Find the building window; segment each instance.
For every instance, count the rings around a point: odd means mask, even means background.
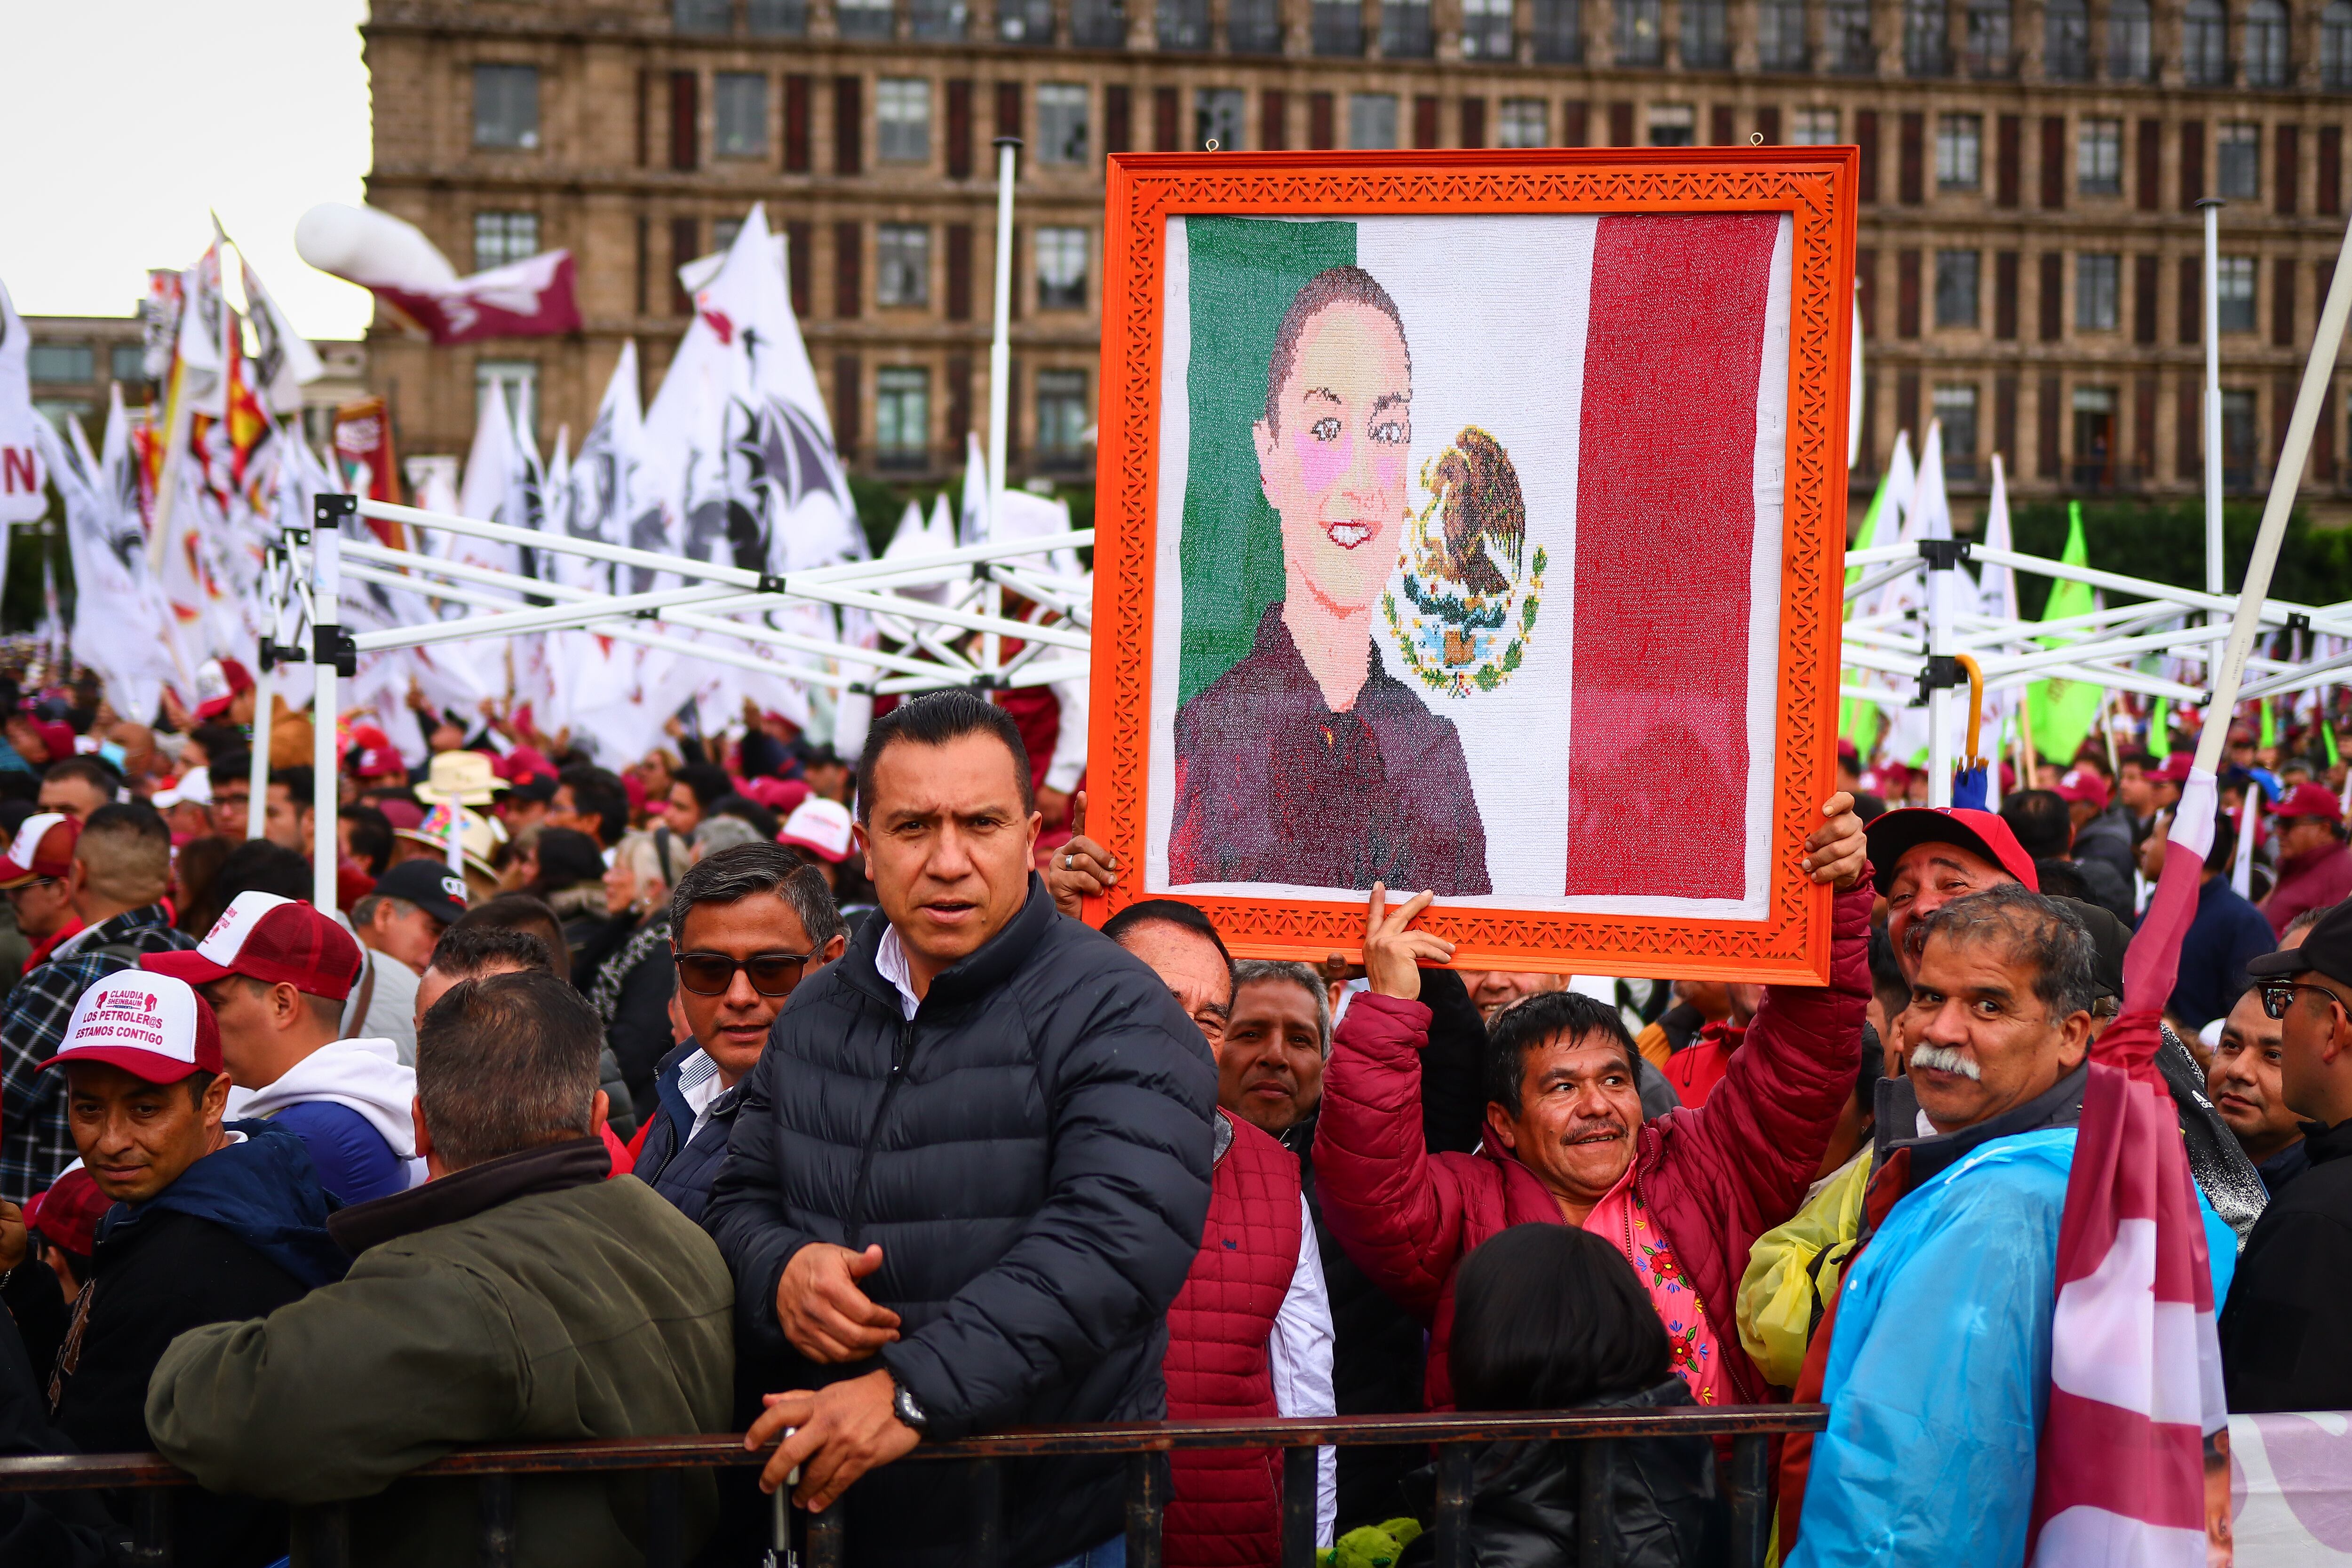
[[[807,15],[806,0],[747,0],[747,26],[750,33],[759,36],[800,37],[805,36]]]
[[[1940,430],[1940,451],[1947,480],[1971,480],[1976,476],[1978,450],[1978,389],[1973,385],[1943,385],[1935,387],[1932,393],[1933,413]]]
[[[2256,88],[2280,88],[2288,85],[2288,14],[2282,0],[2252,0],[2246,10],[2242,46],[2245,86]]]
[[[1428,57],[1433,50],[1429,0],[1383,0],[1381,8],[1381,49],[1384,57],[1405,58]]]
[[[962,0],[913,0],[910,5],[909,30],[915,39],[936,41],[960,41],[965,37],[967,29],[967,11]]]
[[[884,367],[877,373],[876,420],[877,452],[879,462],[887,467],[921,467],[928,462],[929,413],[929,371],[919,367]]]
[[[2005,78],[2013,73],[2015,67],[2010,0],[1971,0],[1965,14],[1967,68],[1970,76],[1981,79]]]
[[[1351,0],[1314,0],[1311,8],[1311,26],[1313,53],[1319,57],[1350,57],[1363,55],[1362,7]]]
[[[1759,11],[1759,65],[1762,69],[1790,71],[1804,69],[1808,58],[1805,34],[1806,16],[1803,0],[1761,0]]]
[[[539,402],[535,392],[539,370],[537,361],[483,359],[476,361],[477,423],[494,392],[503,394],[509,415],[520,429],[534,430]]]
[[[1833,108],[1802,108],[1795,110],[1791,117],[1790,145],[1833,145],[1838,143],[1838,110]]]
[[[110,350],[110,375],[113,380],[129,383],[142,382],[147,379],[144,365],[144,350],[141,344],[115,344]]]
[[[1869,0],[1827,0],[1825,42],[1832,68],[1843,75],[1871,75],[1877,71],[1876,47],[1872,37]]]
[[[1662,0],[1618,0],[1615,7],[1617,16],[1616,64],[1633,66],[1655,66],[1663,63],[1663,26]]]
[[[1927,78],[1947,75],[1949,69],[1948,18],[1944,0],[1904,0],[1904,58],[1906,76]]]
[[[724,35],[731,29],[731,0],[673,0],[673,28],[677,34]]]
[[[1241,54],[1278,54],[1282,52],[1282,33],[1277,0],[1231,0],[1228,8],[1227,35],[1229,50]]]
[[[474,142],[475,147],[532,150],[540,145],[539,113],[539,72],[536,67],[525,65],[477,65],[474,68]]]
[[[877,226],[877,302],[883,307],[922,308],[929,304],[929,225],[885,223]]]
[[[2321,86],[2327,90],[2352,90],[2352,0],[2331,0],[2321,15],[2319,45]]]
[[[1200,89],[1195,91],[1195,147],[1206,151],[1213,141],[1219,151],[1240,151],[1244,144],[1244,92],[1239,89]]]
[[[1127,24],[1123,0],[1074,0],[1072,14],[1073,41],[1083,47],[1117,48],[1126,46]],[[1051,15],[1047,0],[1036,0],[1040,15]],[[1048,23],[1040,36],[1045,41],[1051,41],[1051,28]]]
[[[95,350],[88,344],[35,343],[29,347],[27,362],[30,381],[47,382],[88,382],[95,378]]]
[[[1533,11],[1534,51],[1537,61],[1543,63],[1580,63],[1581,57],[1580,0],[1535,0]]]
[[[2221,393],[2222,457],[2224,486],[2231,491],[2247,491],[2255,486],[2256,417],[2256,394],[2251,390],[2224,390]]]
[[[930,109],[929,80],[923,78],[885,78],[877,83],[877,152],[880,159],[890,162],[924,163],[929,157],[929,133]]]
[[[2188,82],[2196,86],[2226,85],[2229,76],[2226,50],[2226,17],[2221,0],[2188,0],[2183,18],[2183,64]]]
[[[722,255],[731,250],[741,231],[744,220],[738,218],[714,219],[711,227],[713,253]]]
[[[1048,45],[1054,40],[1054,16],[1051,0],[1006,0],[998,9],[998,30],[1000,38],[1004,42]],[[1074,23],[1084,7],[1074,7]],[[1118,41],[1124,43],[1122,20]]]
[[[2260,173],[2261,127],[2253,123],[2224,123],[2216,130],[2217,193],[2225,200],[2252,200],[2259,195]]]
[[[894,11],[892,0],[836,0],[836,17],[839,35],[847,39],[879,40],[891,38],[893,33]]]
[[[1398,99],[1394,94],[1357,93],[1350,95],[1349,105],[1349,148],[1352,150],[1386,150],[1397,147]]]
[[[1087,373],[1080,370],[1041,370],[1036,376],[1037,419],[1036,423],[1036,454],[1041,462],[1053,467],[1084,464],[1087,424]]]
[[[1696,126],[1696,110],[1690,105],[1659,105],[1650,108],[1646,128],[1649,145],[1655,147],[1687,147],[1695,144]]]
[[[1039,308],[1044,308],[1085,309],[1087,304],[1088,232],[1083,227],[1050,226],[1037,229],[1034,243]]]
[[[2112,388],[2086,387],[2074,390],[2071,401],[2074,421],[2073,478],[2076,486],[2101,490],[2115,485],[2114,433],[2116,395]]]
[[[1209,16],[1206,0],[1158,0],[1155,8],[1155,29],[1159,49],[1171,52],[1196,52],[1209,47]]]
[[[1690,68],[1719,68],[1730,63],[1727,0],[1683,0],[1682,10],[1681,59],[1684,66]]]
[[[473,270],[480,272],[528,258],[539,252],[539,215],[526,212],[479,212],[475,214],[473,231]]]
[[[1043,164],[1075,165],[1086,162],[1088,146],[1088,89],[1081,84],[1039,84],[1035,93],[1038,138],[1037,161]]]
[[[1507,99],[1501,101],[1497,127],[1499,146],[1508,150],[1549,146],[1548,102],[1540,99]]]
[[[1513,56],[1512,0],[1464,0],[1460,51],[1465,58],[1507,60]]]
[[[2109,331],[2116,329],[2119,319],[2120,270],[2121,257],[2114,255],[2089,254],[2076,257],[2076,329],[2084,331]]]
[[[2049,0],[2045,12],[2044,74],[2054,80],[2086,80],[2090,74],[2089,19],[2086,0]]]
[[[1979,254],[1973,250],[1940,250],[1936,253],[1935,294],[1936,327],[1967,329],[1977,327],[1979,319]]]
[[[2153,79],[2152,17],[2147,0],[2112,0],[2107,12],[2108,76],[2119,81],[2142,82]]]
[[[768,125],[768,79],[764,74],[724,71],[714,74],[714,151],[719,156],[761,157],[766,154]]]
[[[1945,114],[1938,118],[1936,146],[1937,188],[1944,190],[1973,190],[1980,184],[1981,153],[1981,117],[1974,113]]]
[[[2255,287],[2256,259],[2245,256],[2221,256],[2217,261],[2218,327],[2223,332],[2251,332],[2256,330]]]
[[[2087,195],[2116,195],[2121,193],[2122,120],[2116,119],[2086,118],[2078,124],[2076,177],[2078,193]]]

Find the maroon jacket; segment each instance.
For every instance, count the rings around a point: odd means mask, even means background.
[[[2298,915],[2309,909],[2325,907],[2352,895],[2352,850],[2341,843],[2333,843],[2317,850],[2287,859],[2279,868],[2276,883],[2261,907],[2274,932],[2283,936],[2287,925]]]
[[[1816,1173],[1841,1109],[1854,1091],[1868,979],[1865,948],[1874,893],[1867,878],[1835,901],[1830,988],[1770,987],[1722,1082],[1700,1108],[1677,1110],[1644,1124],[1635,1137],[1636,1186],[1706,1311],[1727,1379],[1745,1403],[1766,1402],[1769,1387],[1740,1345],[1735,1314],[1737,1286],[1757,1237],[1794,1215]],[[1474,1155],[1425,1153],[1421,1137],[1419,1061],[1430,1014],[1422,1004],[1365,993],[1354,998],[1339,1030],[1326,1075],[1313,1157],[1323,1216],[1351,1260],[1432,1330],[1426,1384],[1430,1409],[1453,1406],[1448,1355],[1456,1271],[1469,1251],[1512,1224],[1563,1222],[1559,1206],[1532,1170],[1489,1145]]]

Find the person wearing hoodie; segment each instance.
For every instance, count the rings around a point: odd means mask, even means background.
[[[237,1115],[268,1120],[302,1138],[326,1189],[344,1205],[368,1201],[412,1186],[414,1071],[401,1065],[393,1040],[339,1039],[341,1013],[362,966],[359,946],[337,922],[304,903],[257,891],[237,895],[194,951],[152,955],[142,960],[142,972],[178,978],[196,987],[217,1020],[225,1061],[239,1097]]]
[[[1506,1412],[1607,1408],[1633,1415],[1693,1405],[1690,1390],[1673,1372],[1668,1337],[1636,1274],[1608,1241],[1588,1230],[1539,1223],[1507,1228],[1475,1249],[1463,1263],[1456,1288],[1453,1365],[1459,1409]],[[1729,1511],[1717,1487],[1715,1446],[1705,1437],[1621,1437],[1608,1446],[1605,1466],[1613,1540],[1604,1557],[1622,1568],[1711,1568],[1727,1556]],[[1536,1568],[1578,1561],[1586,1533],[1579,1512],[1591,1488],[1577,1442],[1542,1441],[1490,1444],[1472,1459],[1470,1557],[1477,1568]],[[1406,1490],[1421,1518],[1435,1514],[1435,1469],[1407,1478]],[[1402,1568],[1429,1568],[1435,1538],[1425,1533],[1406,1548]]]
[[[611,1161],[594,1132],[605,1111],[596,1070],[601,1030],[588,1004],[554,976],[533,970],[462,982],[428,1010],[417,1042],[417,1135],[432,1176],[422,1187],[336,1212],[328,1228],[353,1260],[343,1281],[251,1322],[197,1329],[173,1343],[148,1385],[145,1413],[157,1449],[205,1487],[303,1505],[350,1502],[350,1562],[365,1568],[472,1563],[481,1533],[477,1489],[468,1481],[404,1479],[420,1463],[456,1449],[492,1444],[729,1431],[734,1287],[712,1239],[637,1180],[605,1180]],[[640,1568],[646,1557],[647,1476],[583,1474],[519,1477],[512,1490],[512,1562],[521,1568]],[[690,1552],[709,1523],[715,1488],[706,1471],[686,1473],[678,1497]]]
[[[41,1065],[61,1071],[75,1144],[94,1183],[113,1203],[96,1246],[91,1276],[76,1301],[46,1386],[57,1429],[83,1453],[116,1453],[153,1448],[145,1409],[150,1377],[174,1338],[199,1326],[260,1317],[342,1277],[347,1260],[325,1230],[329,1202],[302,1140],[265,1122],[225,1122],[228,1090],[217,1026],[210,1009],[188,984],[167,976],[128,970],[91,985],[77,1004],[57,1054]],[[200,1568],[260,1568],[286,1552],[287,1514],[273,1504],[173,1488],[170,1534],[180,1563]],[[7,1300],[19,1315],[42,1296],[65,1310],[51,1281],[40,1291]]]

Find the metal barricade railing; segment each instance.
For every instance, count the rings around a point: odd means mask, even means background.
[[[1773,1437],[1822,1429],[1828,1410],[1818,1404],[1762,1406],[1587,1409],[1545,1413],[1427,1415],[1231,1421],[1171,1421],[1023,1428],[991,1437],[921,1445],[899,1464],[958,1460],[974,1464],[969,1560],[974,1568],[996,1568],[1008,1537],[1003,1512],[1002,1461],[1079,1455],[1128,1454],[1125,1521],[1128,1568],[1161,1568],[1161,1521],[1172,1491],[1170,1454],[1178,1449],[1283,1448],[1282,1568],[1311,1568],[1315,1550],[1317,1450],[1322,1446],[1429,1445],[1435,1450],[1435,1568],[1470,1568],[1473,1468],[1477,1449],[1495,1441],[1561,1440],[1581,1444],[1579,1568],[1611,1568],[1614,1506],[1606,1482],[1612,1442],[1665,1436],[1729,1439],[1733,1450],[1727,1487],[1732,1521],[1731,1568],[1762,1568],[1770,1515],[1767,1447]],[[473,1479],[479,1487],[476,1563],[482,1568],[510,1568],[517,1556],[515,1488],[518,1478],[648,1471],[647,1568],[677,1568],[687,1558],[680,1480],[685,1470],[762,1465],[768,1453],[745,1450],[739,1437],[698,1435],[501,1446],[453,1453],[410,1472],[410,1478]],[[49,1492],[94,1489],[130,1490],[132,1560],[145,1568],[167,1568],[173,1561],[167,1489],[194,1485],[190,1476],[152,1454],[0,1457],[0,1492]],[[318,1568],[341,1568],[350,1559],[348,1503],[295,1509],[292,1522],[300,1558]],[[840,1568],[846,1560],[845,1509],[841,1502],[807,1518],[801,1555],[803,1568]]]

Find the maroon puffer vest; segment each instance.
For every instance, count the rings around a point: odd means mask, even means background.
[[[1234,1137],[1213,1171],[1213,1197],[1200,1252],[1169,1314],[1170,1343],[1163,1365],[1170,1416],[1178,1419],[1272,1417],[1277,1414],[1268,1339],[1297,1268],[1303,1234],[1297,1159],[1262,1130],[1220,1111]],[[1173,1493],[1164,1519],[1165,1562],[1172,1568],[1244,1568],[1277,1563],[1280,1553],[1280,1450],[1179,1451],[1173,1455]]]

